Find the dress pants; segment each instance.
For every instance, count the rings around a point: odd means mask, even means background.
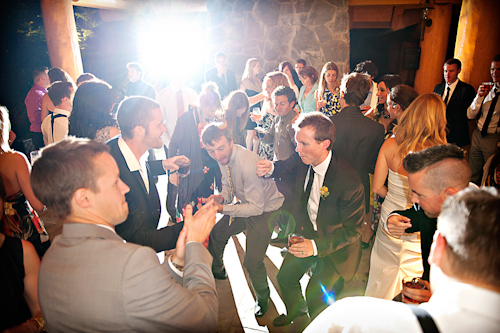
[[[483,170],[484,165],[489,158],[496,153],[497,146],[498,140],[498,134],[496,133],[491,134],[489,133],[484,137],[481,136],[481,132],[477,127],[472,134],[472,141],[469,156],[469,163],[472,173],[471,178],[471,182],[472,182],[479,186],[481,185]]]
[[[210,235],[208,249],[213,257],[213,261],[212,268],[213,272],[220,272],[222,268],[223,251],[230,237],[247,229],[246,242],[246,248],[244,260],[244,266],[248,272],[256,297],[258,301],[264,301],[269,299],[270,293],[267,278],[267,272],[263,261],[271,237],[271,233],[269,224],[277,222],[271,222],[271,216],[276,212],[266,212],[261,215],[243,218],[239,217],[235,218],[231,225],[229,225],[229,216],[225,215],[214,227]]]
[[[340,275],[329,257],[321,257],[313,256],[305,258],[299,258],[287,253],[277,276],[282,298],[286,306],[288,315],[295,317],[298,312],[309,311],[309,316],[313,319],[334,301],[343,288],[344,280]],[[299,281],[310,267],[312,270],[312,275],[306,289],[306,296],[307,304],[304,300]]]

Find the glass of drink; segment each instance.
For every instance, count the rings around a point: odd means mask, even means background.
[[[252,109],[252,113],[254,117],[255,120],[256,118],[256,121],[260,121],[262,116],[261,113],[261,109],[259,107],[255,107]]]
[[[490,92],[493,86],[493,83],[491,82],[482,82],[482,84],[489,94],[489,90]]]
[[[180,177],[187,177],[190,173],[190,162],[176,161],[175,164],[179,166],[179,170],[178,168],[177,172],[179,176]]]
[[[293,245],[294,244],[303,243],[304,241],[304,236],[303,236],[299,234],[293,233],[288,236],[288,243],[289,247]]]
[[[427,289],[426,285],[425,285],[420,278],[407,276],[402,279],[403,289],[407,288],[418,289]],[[421,302],[412,299],[403,295],[402,294],[403,299],[407,300],[413,303],[419,303]]]

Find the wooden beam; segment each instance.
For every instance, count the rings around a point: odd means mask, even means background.
[[[391,22],[393,13],[393,6],[368,6],[364,7],[354,7],[351,9],[353,14],[352,18],[354,23],[355,22]]]
[[[349,0],[349,7],[360,6],[372,6],[377,5],[384,6],[391,5],[389,6],[408,5],[417,5],[424,4],[426,0]],[[461,4],[463,0],[432,0],[430,4]]]
[[[167,2],[163,0],[72,0],[74,6],[79,6],[102,9],[111,9],[135,11],[152,9],[150,10],[156,14],[160,14],[163,12],[207,12],[206,0],[171,0]]]

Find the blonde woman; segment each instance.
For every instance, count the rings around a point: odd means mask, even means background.
[[[338,72],[338,67],[335,63],[331,62],[327,62],[323,67],[320,75],[319,86],[315,93],[315,97],[316,109],[317,110],[328,116],[331,116],[339,112],[341,108],[340,103],[340,98],[338,92],[339,87]]]
[[[421,255],[420,238],[420,233],[405,234],[399,238],[394,237],[388,232],[386,222],[389,214],[394,211],[409,209],[412,204],[407,174],[402,165],[402,160],[410,151],[415,152],[436,145],[446,144],[446,107],[440,96],[433,94],[423,94],[415,99],[401,116],[398,124],[395,128],[395,135],[384,142],[379,153],[375,169],[373,184],[373,191],[385,199],[381,211],[381,217],[372,251],[369,278],[365,295],[379,298],[392,299],[401,292],[401,279],[406,276],[421,276],[423,271]],[[388,179],[388,186],[383,185]]]
[[[268,132],[274,122],[274,119],[277,115],[274,109],[271,97],[273,91],[279,86],[285,86],[289,87],[290,85],[289,81],[286,75],[278,71],[274,71],[267,74],[264,79],[262,88],[264,96],[264,100],[262,102],[262,106],[260,119],[256,119],[254,115],[251,116],[252,121],[257,122],[263,132]],[[273,161],[274,157],[274,148],[272,143],[264,143],[254,139],[252,142],[251,147],[248,146],[250,140],[247,140],[247,148],[252,150],[257,153],[261,158]]]

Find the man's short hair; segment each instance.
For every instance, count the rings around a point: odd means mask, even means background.
[[[410,153],[403,159],[403,166],[409,174],[417,173],[427,168],[427,170],[423,179],[423,183],[424,187],[429,189],[437,194],[441,193],[447,188],[451,188],[462,189],[468,186],[472,174],[463,150],[455,145],[451,144],[447,144],[430,147],[415,153]]]
[[[459,59],[453,58],[452,59],[448,59],[444,64],[445,65],[453,65],[453,64],[457,65],[457,69],[461,69],[462,65],[461,61]]]
[[[366,60],[357,64],[353,72],[362,73],[368,73],[372,78],[376,78],[378,75],[378,70],[375,64],[370,60]]]
[[[331,120],[327,116],[320,112],[315,111],[309,113],[303,114],[299,117],[297,121],[292,125],[296,132],[300,129],[304,128],[308,126],[312,127],[315,131],[315,139],[318,143],[326,140],[330,140],[330,144],[327,149],[331,150],[335,141],[336,130],[334,125]]]
[[[128,62],[126,66],[128,70],[130,67],[136,69],[136,71],[140,73],[140,78],[142,78],[144,73],[143,67],[138,63],[136,62]]]
[[[454,277],[468,281],[476,281],[480,284],[485,284],[500,289],[500,241],[500,198],[495,188],[467,188],[454,195],[447,198],[443,204],[441,212],[438,218],[437,228],[447,241],[446,251]]]
[[[344,75],[341,81],[340,90],[344,95],[344,99],[348,105],[358,107],[363,104],[367,97],[371,89],[370,78],[368,74],[364,73],[352,72],[354,73],[346,74]]]
[[[55,106],[59,105],[65,97],[71,99],[72,92],[74,91],[74,86],[72,82],[68,82],[56,81],[48,88],[48,94],[50,99],[54,105]]]
[[[288,101],[288,103],[295,102],[296,102],[296,98],[295,93],[292,88],[281,85],[276,88],[275,89],[272,93],[272,99],[274,99],[278,96],[286,96]]]
[[[102,143],[92,140],[84,138],[67,137],[57,143],[49,145],[41,150],[41,156],[34,163],[30,177],[31,183],[35,196],[61,219],[65,218],[71,214],[71,201],[75,192],[81,188],[87,188],[96,193],[99,191],[96,181],[103,172],[99,166],[94,163],[94,158],[98,155],[109,151],[109,147]]]
[[[222,136],[226,137],[227,141],[231,142],[233,138],[230,130],[225,122],[211,122],[205,126],[201,134],[202,142],[206,145],[213,145],[213,141],[219,141],[222,137]]]
[[[492,62],[500,62],[500,54],[498,55],[496,55],[492,60]]]
[[[76,83],[78,87],[81,83],[82,83],[86,81],[90,81],[91,80],[96,79],[95,75],[91,73],[83,73],[78,77]]]
[[[214,63],[217,59],[217,58],[221,57],[227,59],[226,55],[222,52],[217,52],[214,57]]]
[[[136,126],[141,126],[146,129],[146,133],[149,128],[149,124],[152,120],[152,110],[161,107],[155,101],[149,98],[141,96],[132,96],[124,99],[120,104],[117,111],[117,120],[123,139],[132,139],[134,135],[133,132]]]
[[[303,65],[304,66],[306,66],[306,61],[303,59],[299,59],[295,62],[298,63],[299,63]]]
[[[43,76],[48,74],[45,72],[48,71],[48,68],[45,66],[41,66],[43,67],[39,67],[33,70],[33,75],[32,73],[33,81],[36,82]]]

